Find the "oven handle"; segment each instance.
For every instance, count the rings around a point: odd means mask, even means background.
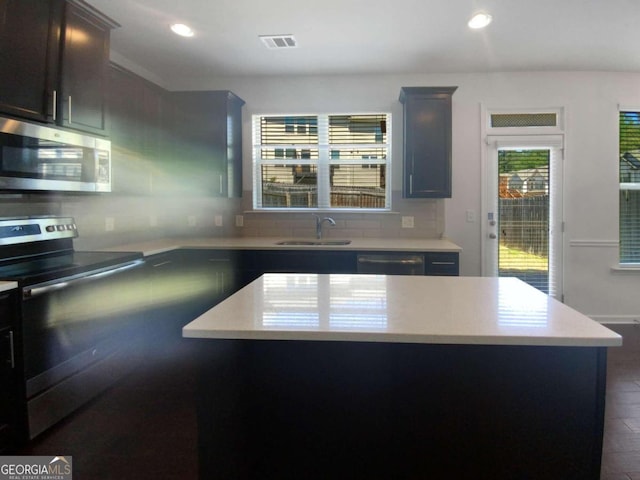
[[[144,260],[135,260],[135,261],[114,267],[109,267],[88,275],[84,274],[57,279],[54,281],[34,285],[23,288],[22,293],[23,300],[27,300],[50,292],[90,282],[110,276],[144,264]]]

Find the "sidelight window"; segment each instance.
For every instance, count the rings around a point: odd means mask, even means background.
[[[294,210],[305,209],[359,209],[390,210],[390,133],[390,114],[337,114],[328,115],[254,115],[253,120],[253,158],[254,208]]]

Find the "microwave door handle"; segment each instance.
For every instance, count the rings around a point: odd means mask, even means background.
[[[24,300],[62,289],[87,283],[110,276],[114,274],[119,273],[137,266],[141,265],[144,261],[136,261],[118,267],[109,269],[85,276],[60,278],[53,283],[38,284],[26,287],[22,290]]]

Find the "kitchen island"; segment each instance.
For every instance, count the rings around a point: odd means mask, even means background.
[[[200,363],[198,403],[200,478],[387,478],[598,479],[600,474],[606,374],[606,348],[620,345],[622,337],[516,279],[468,277],[425,277],[362,275],[268,274],[254,281],[183,328],[183,336],[196,340]]]

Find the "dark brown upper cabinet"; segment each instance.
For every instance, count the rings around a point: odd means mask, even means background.
[[[399,100],[403,105],[404,132],[403,137],[404,158],[403,165],[403,198],[450,198],[452,194],[452,127],[451,98],[457,87],[402,87]]]
[[[64,1],[22,0],[0,0],[0,111],[9,115],[42,122],[52,122],[54,117],[59,67],[61,24],[64,11]]]
[[[98,134],[108,133],[106,99],[107,91],[110,31],[116,24],[83,2],[67,1],[63,23],[63,29],[61,55],[61,78],[59,92],[57,122],[63,126]]]
[[[167,96],[164,131],[168,133],[164,139],[166,143],[164,162],[162,173],[166,180],[154,182],[160,192],[167,191],[197,196],[200,195],[218,197],[242,197],[242,128],[241,109],[245,102],[231,91],[221,90],[219,91],[185,91],[169,92]]]
[[[0,0],[0,112],[7,115],[53,124],[102,135],[107,134],[106,89],[110,31],[118,25],[81,0]]]

